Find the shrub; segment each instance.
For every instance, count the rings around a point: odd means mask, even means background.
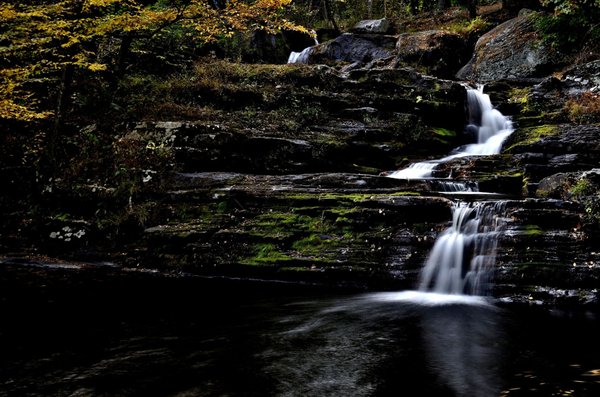
[[[569,99],[565,104],[563,109],[573,123],[583,124],[596,122],[600,122],[600,95],[590,92],[585,92],[577,96]]]

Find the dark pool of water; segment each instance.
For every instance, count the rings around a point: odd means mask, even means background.
[[[408,396],[600,396],[600,329],[595,313],[554,311],[532,307],[500,305],[479,300],[463,302],[411,293],[325,294],[317,289],[259,283],[113,276],[58,270],[29,271],[0,269],[0,396]]]

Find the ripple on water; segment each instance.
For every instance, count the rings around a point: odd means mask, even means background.
[[[376,302],[397,302],[423,306],[433,306],[456,305],[458,304],[463,305],[480,306],[493,307],[493,303],[489,297],[469,295],[447,294],[409,290],[410,291],[376,293],[367,295],[368,300]]]

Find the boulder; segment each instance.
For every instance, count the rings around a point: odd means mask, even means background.
[[[557,199],[577,201],[593,196],[598,197],[600,190],[600,168],[594,168],[586,171],[568,172],[562,172],[546,177],[539,182],[536,193],[537,196]]]
[[[455,33],[441,30],[429,30],[418,32],[401,34],[398,39],[396,46],[397,56],[396,61],[397,65],[407,64],[422,70],[425,73],[444,78],[452,78],[468,58],[468,48],[466,40],[461,36]]]
[[[525,171],[530,182],[536,182],[548,176],[561,172],[571,172],[587,170],[597,166],[600,161],[600,127],[593,125],[582,125],[564,124],[518,129],[507,141],[507,151],[514,154],[524,167]]]
[[[389,32],[391,27],[389,21],[384,18],[383,19],[367,20],[363,20],[358,22],[351,30],[351,32],[356,33],[364,33],[385,34]]]
[[[581,65],[575,66],[564,72],[561,78],[552,76],[545,79],[540,83],[533,87],[527,99],[530,107],[542,113],[561,112],[573,121],[591,123],[600,121],[600,59]]]
[[[387,35],[377,34],[360,34],[346,33],[339,36],[335,39],[313,47],[312,48],[308,57],[307,63],[311,64],[337,62],[368,62],[377,59],[387,58],[392,55],[396,41],[396,37]]]
[[[556,52],[544,43],[535,25],[535,12],[521,12],[519,16],[500,25],[485,34],[477,41],[473,57],[456,75],[457,79],[484,82],[502,79],[544,77],[561,65]]]

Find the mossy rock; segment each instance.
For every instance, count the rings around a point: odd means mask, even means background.
[[[540,140],[547,137],[554,136],[560,133],[560,129],[558,125],[548,124],[533,127],[519,128],[510,136],[505,143],[505,152],[510,153],[518,153],[527,149],[527,146]]]

